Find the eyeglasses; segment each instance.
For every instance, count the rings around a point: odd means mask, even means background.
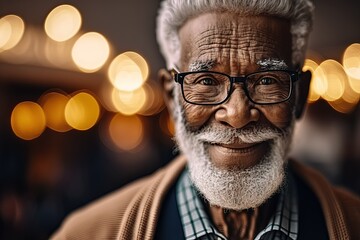
[[[211,71],[200,71],[179,73],[176,69],[170,71],[174,78],[175,82],[181,84],[182,94],[185,101],[192,104],[201,105],[216,105],[224,103],[230,96],[233,90],[234,83],[243,83],[244,92],[252,103],[264,105],[275,104],[287,101],[291,96],[294,84],[299,78],[299,72],[287,70],[272,70],[260,71],[245,75],[233,77],[223,73]]]

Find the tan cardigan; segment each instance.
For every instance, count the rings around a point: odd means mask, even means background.
[[[185,167],[186,161],[184,157],[180,156],[163,168],[160,169],[153,174],[128,185],[121,189],[71,214],[65,221],[61,227],[51,238],[52,239],[132,239],[153,239],[162,202],[168,190],[174,183]],[[295,161],[289,161],[297,175],[301,176],[314,192],[318,198],[323,210],[330,239],[334,240],[351,239],[360,239],[360,200],[346,191],[332,187],[319,173]]]

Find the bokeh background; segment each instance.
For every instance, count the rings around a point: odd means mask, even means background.
[[[83,0],[0,0],[0,239],[47,239],[69,212],[135,179],[148,174],[167,163],[177,154],[172,139],[174,130],[165,107],[157,80],[157,71],[165,65],[159,52],[155,37],[155,20],[160,0],[107,1]],[[332,182],[360,194],[360,111],[359,107],[360,87],[360,14],[360,1],[315,0],[315,23],[309,46],[305,68],[313,71],[313,81],[309,98],[309,107],[296,128],[291,155],[301,161],[318,169]]]

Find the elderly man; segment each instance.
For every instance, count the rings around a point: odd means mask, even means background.
[[[182,154],[167,166],[148,177],[142,179],[78,211],[69,217],[53,238],[58,239],[298,239],[359,239],[360,213],[360,202],[358,198],[345,191],[333,187],[317,172],[287,158],[295,120],[301,116],[306,101],[311,74],[301,71],[312,19],[313,4],[307,0],[277,0],[164,0],[159,11],[157,34],[161,50],[167,63],[167,70],[161,70],[159,75],[163,84],[167,104],[175,123],[177,143]]]

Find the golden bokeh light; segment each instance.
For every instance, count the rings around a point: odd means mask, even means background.
[[[94,126],[98,120],[100,113],[100,109],[99,105],[97,101],[90,93],[80,92],[69,99],[65,107],[65,117],[66,121],[69,125],[75,129],[80,130],[87,130]]]
[[[313,93],[320,96],[324,95],[327,90],[328,86],[327,79],[325,74],[322,68],[318,67],[317,67],[314,72],[312,78],[311,86]]]
[[[343,65],[346,72],[351,78],[359,79],[360,81],[360,44],[358,43],[354,43],[347,47],[343,55]]]
[[[112,96],[112,102],[115,107],[117,111],[125,115],[132,115],[137,113],[141,110],[145,103],[146,99],[146,93],[145,91],[142,87],[130,92],[124,91],[120,91],[115,88],[113,89]]]
[[[343,55],[343,65],[345,70],[349,77],[349,82],[351,87],[353,91],[360,94],[360,44],[358,43],[354,43],[347,47]]]
[[[347,77],[349,78],[349,83],[353,91],[359,94],[360,94],[360,79],[356,78],[352,78],[351,76]]]
[[[145,116],[149,116],[154,115],[160,112],[165,106],[164,107],[164,102],[162,97],[162,93],[160,89],[160,87],[158,83],[153,81],[148,81],[143,85],[143,89],[144,89],[146,94],[146,98],[145,103],[138,113]]]
[[[86,72],[94,72],[100,69],[105,63],[109,57],[110,51],[109,43],[106,38],[102,35],[98,33],[94,32],[89,32],[82,35],[75,43],[72,49],[72,58],[74,62],[81,71]]]
[[[23,36],[25,29],[25,25],[23,20],[19,17],[15,15],[7,15],[0,19],[0,52],[7,50],[8,50],[14,47],[19,43]]]
[[[20,103],[16,105],[12,112],[11,117],[11,125],[12,129],[16,136],[22,139],[27,140],[31,140],[36,138],[42,134],[45,129],[46,125],[46,120],[45,115],[41,106],[34,102],[29,101],[25,101]]]
[[[348,75],[347,81],[345,83],[345,89],[344,94],[343,94],[341,99],[346,102],[350,104],[355,105],[359,102],[360,94],[355,91],[354,90],[351,86],[351,80],[349,76]]]
[[[119,90],[124,91],[132,91],[137,89],[141,87],[147,79],[149,70],[148,71],[148,66],[144,58],[140,55],[134,52],[126,52],[119,55],[113,59],[109,67],[108,72],[108,77],[113,86]]]
[[[313,102],[317,101],[320,97],[320,94],[315,90],[316,86],[315,87],[314,73],[318,66],[318,64],[314,61],[310,59],[306,59],[304,65],[302,72],[303,71],[311,71],[312,75],[312,79],[310,85],[309,93],[308,98],[308,102]]]
[[[117,148],[121,150],[128,151],[132,150],[139,146],[143,140],[144,134],[144,127],[142,122],[140,118],[135,115],[131,116],[125,116],[120,114],[116,114],[110,122],[108,130],[112,142]]]
[[[64,132],[68,131],[72,129],[66,121],[65,116],[65,109],[66,105],[69,100],[69,97],[63,94],[56,92],[49,92],[41,97],[39,101],[44,111],[47,121],[47,127],[48,127],[53,130],[59,132]]]
[[[44,27],[47,35],[52,39],[56,41],[61,42],[65,41],[73,37],[79,30],[82,24],[82,20],[80,12],[74,7],[70,5],[61,5],[53,9],[48,15],[45,21]]]
[[[323,81],[325,81],[327,86],[326,91],[321,95],[325,100],[330,101],[334,101],[338,100],[343,96],[345,89],[345,82],[347,82],[348,81],[347,76],[341,64],[334,60],[330,59],[326,60],[319,65],[318,69],[322,70],[324,74],[323,77],[324,77]]]
[[[352,112],[355,108],[359,100],[359,98],[358,97],[356,102],[348,102],[346,101],[342,98],[339,99],[334,101],[329,101],[328,104],[335,110],[341,113],[347,114],[348,113]]]
[[[171,118],[170,117],[169,113],[166,109],[165,111],[162,111],[160,115],[159,122],[160,127],[165,134],[171,137],[173,137],[175,134],[175,127],[173,122]]]
[[[133,62],[137,64],[137,65],[140,69],[143,81],[146,81],[149,73],[149,70],[148,65],[145,59],[139,54],[135,52],[129,51],[124,53],[122,53],[126,56],[130,58]]]

